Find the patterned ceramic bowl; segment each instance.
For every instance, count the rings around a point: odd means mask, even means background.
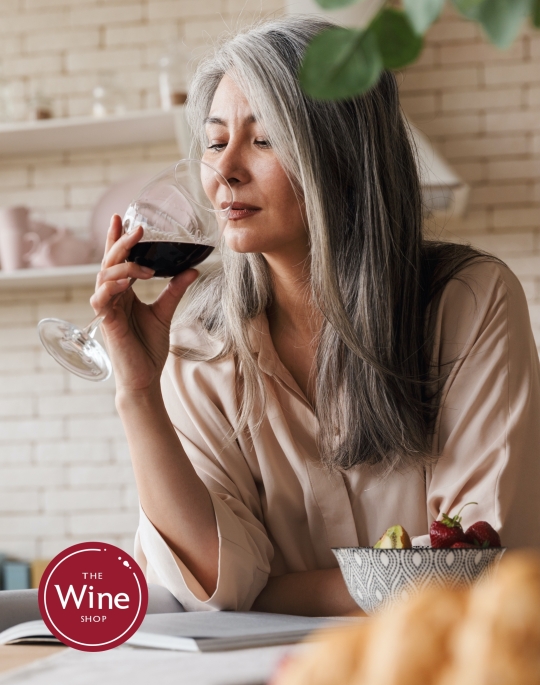
[[[333,549],[349,591],[356,603],[368,614],[385,608],[396,601],[408,598],[429,586],[468,586],[495,568],[506,548],[466,549],[437,549],[421,547],[408,549],[340,548]]]

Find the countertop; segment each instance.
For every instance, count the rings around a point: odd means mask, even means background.
[[[0,673],[2,674],[31,663],[54,655],[66,649],[66,647],[54,645],[0,645]]]
[[[84,652],[62,647],[43,646],[13,645],[0,647],[0,685],[115,685],[147,685],[152,682],[161,685],[264,685],[275,671],[278,664],[285,655],[303,647],[295,645],[206,653],[192,653],[164,650],[137,648],[125,645],[105,652]]]

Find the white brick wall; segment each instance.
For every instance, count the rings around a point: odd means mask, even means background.
[[[92,316],[88,301],[92,289],[80,289],[18,293],[19,303],[13,304],[13,293],[2,293],[0,299],[0,359],[2,363],[0,381],[0,550],[26,558],[53,555],[68,545],[84,539],[97,539],[107,541],[132,551],[133,536],[137,522],[137,497],[134,479],[122,427],[114,409],[114,380],[99,384],[91,384],[65,372],[43,353],[36,336],[36,322],[46,314],[84,322]],[[160,287],[159,282],[138,285],[140,296],[147,300],[154,298]]]
[[[64,317],[84,325],[91,317],[88,287],[30,292],[0,292],[0,549],[22,558],[51,557],[69,544],[95,538],[131,550],[137,521],[137,494],[123,431],[114,409],[114,381],[94,385],[62,371],[39,346],[35,325],[44,316]],[[471,186],[470,204],[466,217],[435,222],[429,229],[436,234],[471,242],[504,258],[521,278],[529,301],[534,328],[540,343],[540,113],[540,35],[527,31],[507,53],[486,45],[475,26],[449,13],[431,29],[421,61],[400,77],[403,106],[415,122],[425,131]],[[262,4],[265,13],[281,9],[283,0],[112,0],[1,0],[0,5],[0,74],[11,81],[18,99],[28,98],[36,86],[52,97],[57,115],[89,113],[92,93],[100,68],[114,68],[138,108],[157,105],[156,60],[168,40],[182,38],[193,47],[258,16]],[[178,151],[171,144],[101,150],[85,150],[0,160],[0,203],[29,202],[38,216],[85,233],[94,200],[110,184],[130,174],[155,172],[175,159]],[[160,284],[141,285],[144,298],[153,298]]]

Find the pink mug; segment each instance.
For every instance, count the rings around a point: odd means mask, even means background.
[[[29,226],[29,208],[22,206],[14,206],[12,207],[0,208],[0,258],[3,271],[11,271],[23,268],[26,266],[24,254],[25,249],[24,242],[24,237],[28,230]]]

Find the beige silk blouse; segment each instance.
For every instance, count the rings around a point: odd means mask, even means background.
[[[397,471],[383,478],[372,468],[360,465],[344,473],[328,473],[320,464],[316,441],[317,420],[306,398],[275,352],[265,315],[252,322],[252,344],[269,396],[261,429],[232,443],[226,441],[237,412],[234,359],[230,358],[215,362],[195,362],[170,356],[161,383],[167,408],[184,449],[211,494],[219,533],[219,576],[216,592],[209,597],[178,556],[168,546],[141,509],[134,554],[150,582],[166,586],[188,610],[248,610],[270,576],[338,566],[331,547],[372,546],[389,526],[401,523],[410,534],[414,545],[429,545],[429,526],[442,512],[453,513],[466,502],[479,502],[463,510],[463,526],[485,519],[500,531],[504,546],[540,546],[540,380],[538,354],[531,330],[527,303],[520,283],[507,267],[488,262],[468,266],[444,290],[437,315],[434,357],[436,365],[450,364],[451,372],[444,385],[432,451],[440,455],[435,464],[424,470]],[[173,343],[195,347],[209,345],[199,330],[185,329],[173,333]]]

